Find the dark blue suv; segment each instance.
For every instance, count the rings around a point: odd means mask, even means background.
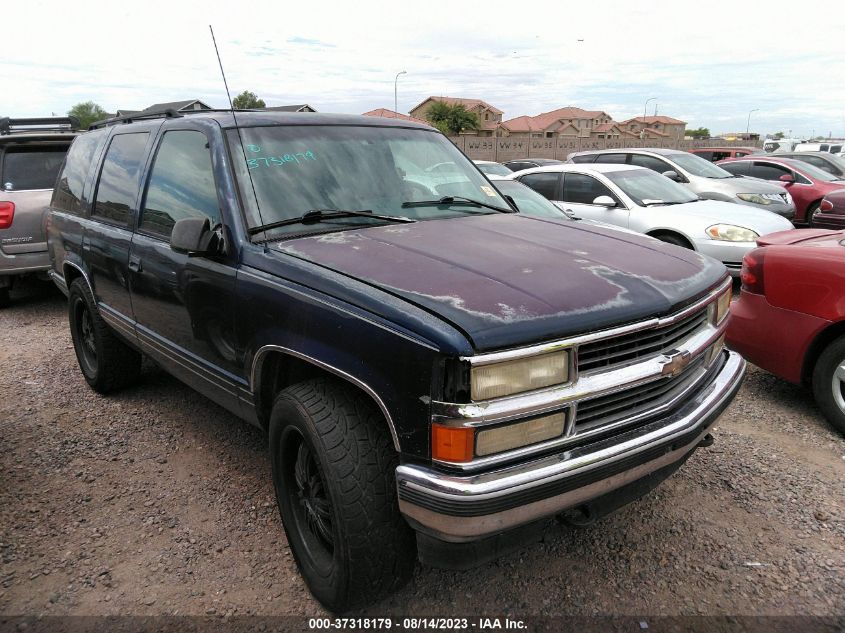
[[[227,409],[267,432],[277,499],[291,548],[312,593],[335,612],[376,600],[408,580],[417,559],[460,568],[494,556],[546,518],[566,511],[571,521],[587,522],[643,494],[673,472],[701,444],[740,386],[745,361],[722,346],[731,288],[725,268],[714,260],[646,237],[561,219],[525,216],[438,131],[402,120],[296,113],[214,111],[145,119],[107,121],[74,140],[56,185],[47,222],[52,278],[69,297],[69,323],[80,368],[89,385],[104,394],[138,381],[142,354]]]

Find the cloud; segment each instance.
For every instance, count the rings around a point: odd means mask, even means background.
[[[81,16],[73,25],[55,11],[40,16],[38,46],[33,46],[27,29],[6,28],[0,70],[6,88],[0,95],[0,115],[41,115],[66,111],[75,103],[92,99],[108,110],[144,107],[152,103],[197,97],[216,107],[227,101],[207,27],[213,24],[232,94],[251,89],[270,105],[308,103],[322,111],[359,113],[378,107],[393,107],[395,73],[407,70],[398,80],[399,110],[406,111],[431,94],[482,98],[504,111],[506,118],[542,112],[566,105],[605,110],[619,120],[642,114],[645,99],[656,97],[658,111],[716,131],[745,130],[749,110],[755,109],[751,127],[764,133],[792,129],[796,135],[813,131],[845,135],[841,106],[845,99],[845,59],[833,50],[829,37],[772,37],[754,4],[714,0],[706,5],[690,0],[659,0],[643,5],[617,0],[606,0],[597,20],[586,10],[573,21],[573,9],[565,3],[542,0],[531,8],[543,20],[511,19],[513,2],[492,0],[469,20],[449,20],[450,4],[433,2],[423,12],[395,2],[326,0],[323,4],[267,5],[257,21],[254,13],[231,11],[231,3],[207,0],[201,8],[152,0],[137,8],[125,5],[105,13],[94,0],[78,0],[74,14]],[[821,0],[804,0],[802,14],[824,15],[826,33],[845,32],[845,12]],[[26,23],[31,6],[12,3],[4,15],[10,25]],[[771,0],[766,8],[775,16],[795,11],[787,0]],[[74,32],[74,47],[66,47],[69,29]]]

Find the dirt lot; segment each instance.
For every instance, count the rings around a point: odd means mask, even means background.
[[[274,503],[264,436],[154,367],[147,367],[141,385],[105,399],[89,389],[79,373],[67,328],[64,297],[46,285],[23,288],[14,306],[0,315],[0,614],[322,614],[298,575]],[[483,613],[554,614],[843,614],[845,605],[845,441],[827,426],[806,392],[752,367],[738,398],[722,419],[714,447],[698,451],[680,472],[647,497],[588,529],[553,528],[542,542],[472,572],[449,572],[418,566],[411,585],[371,610],[372,615]]]

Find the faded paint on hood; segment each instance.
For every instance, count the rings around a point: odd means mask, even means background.
[[[721,263],[696,253],[647,238],[574,223],[562,223],[513,214],[494,214],[360,229],[284,241],[275,245],[277,250],[323,266],[389,291],[442,317],[466,333],[478,351],[518,346],[599,329],[671,312],[694,299],[726,277]]]

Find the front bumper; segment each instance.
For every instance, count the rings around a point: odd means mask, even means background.
[[[742,260],[746,253],[757,247],[756,242],[733,242],[709,239],[703,239],[701,240],[696,240],[696,249],[701,253],[716,259],[724,264],[732,277],[738,277],[740,274]]]
[[[454,474],[419,465],[400,465],[396,472],[400,510],[414,528],[444,541],[458,542],[475,540],[529,523],[590,501],[684,458],[713,427],[738,390],[744,376],[745,362],[738,354],[724,350],[722,365],[712,380],[672,414],[624,433],[529,462],[475,475]]]

